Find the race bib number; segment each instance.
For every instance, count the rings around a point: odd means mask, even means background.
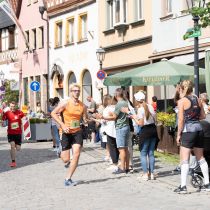
[[[19,127],[19,126],[18,122],[13,122],[15,123],[11,123],[11,129],[18,129]]]
[[[76,120],[72,120],[70,123],[70,128],[79,128],[80,126],[80,121]]]

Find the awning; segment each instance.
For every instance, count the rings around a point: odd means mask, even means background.
[[[64,76],[62,68],[58,65],[56,64],[54,64],[52,69],[51,78],[52,80],[55,74],[59,76],[62,81],[64,77]]]
[[[182,64],[186,64],[193,63],[194,61],[194,54],[187,54],[185,55],[175,56],[175,57],[169,60],[170,61],[176,63]],[[205,52],[200,52],[199,55],[199,59],[205,58]]]

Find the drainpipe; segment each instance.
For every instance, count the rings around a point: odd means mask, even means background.
[[[41,19],[45,21],[46,21],[47,27],[47,41],[46,46],[47,44],[46,48],[47,46],[47,110],[49,106],[49,102],[50,92],[49,94],[50,86],[50,73],[49,68],[50,70],[49,61],[49,19],[47,14],[47,18],[43,18],[43,15],[46,10],[47,13],[47,9],[45,1],[43,1],[43,5],[45,6],[39,6],[39,11],[41,15]]]

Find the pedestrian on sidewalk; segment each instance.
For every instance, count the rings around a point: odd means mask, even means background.
[[[115,91],[115,97],[117,101],[114,112],[110,113],[110,115],[106,117],[102,116],[102,119],[113,121],[114,120],[115,121],[116,133],[116,139],[117,147],[119,151],[121,164],[120,165],[117,169],[117,170],[112,173],[116,174],[127,173],[129,170],[129,157],[128,144],[130,133],[129,118],[128,120],[127,114],[121,111],[121,108],[126,107],[128,108],[127,98],[126,100],[125,95],[123,88],[117,88]]]
[[[102,134],[102,141],[104,137],[105,139],[106,137],[107,154],[105,158],[105,161],[110,162],[114,164],[107,169],[113,170],[117,168],[119,156],[119,152],[116,145],[116,136],[115,121],[110,121],[103,119],[101,119],[101,126],[100,131]],[[105,95],[103,98],[103,103],[104,109],[101,115],[100,113],[95,117],[99,118],[103,116],[104,117],[108,117],[110,116],[109,112],[113,113],[115,109],[115,106],[117,102],[111,95]],[[110,159],[111,156],[111,161]]]
[[[204,177],[204,184],[201,188],[201,191],[210,191],[209,174],[208,165],[203,155],[204,141],[204,135],[202,127],[199,120],[205,119],[205,114],[203,106],[201,101],[197,97],[197,96],[193,94],[193,84],[191,80],[186,80],[181,82],[179,90],[180,95],[180,99],[178,102],[178,127],[177,138],[176,140],[178,145],[180,145],[180,152],[181,174],[181,184],[178,188],[174,190],[174,192],[183,194],[187,193],[186,183],[187,181],[187,177],[189,170],[189,160],[192,149],[193,150]]]
[[[92,118],[94,113],[96,113],[96,103],[91,96],[88,96],[87,99],[88,102],[90,103],[87,109],[88,117],[90,119]],[[88,123],[88,132],[92,133],[91,134],[91,141],[92,143],[96,143],[96,124],[94,120],[89,120]]]
[[[135,99],[138,103],[139,107],[137,111],[137,115],[132,115],[132,113],[130,113],[128,109],[124,108],[123,109],[122,111],[127,112],[130,116],[140,127],[141,125],[141,131],[139,135],[139,146],[141,157],[141,163],[143,171],[142,180],[146,181],[150,179],[153,180],[155,179],[154,174],[155,160],[154,153],[155,147],[157,140],[157,132],[155,123],[156,119],[156,114],[153,107],[145,101],[146,96],[144,92],[140,91],[135,94],[134,95]]]
[[[21,147],[22,139],[22,123],[21,119],[24,117],[24,113],[16,108],[17,104],[13,101],[11,103],[10,101],[10,106],[8,110],[3,113],[3,118],[2,116],[3,121],[7,120],[8,122],[8,131],[7,129],[8,137],[8,141],[10,144],[11,148],[10,153],[11,157],[11,161],[13,161],[8,165],[11,167],[16,167],[16,151],[20,151]]]
[[[62,148],[61,157],[64,162],[64,163],[68,163],[70,160],[70,150],[72,147],[73,151],[73,157],[64,182],[65,186],[76,186],[74,185],[78,184],[71,179],[77,167],[82,147],[83,143],[82,131],[80,125],[81,117],[86,124],[87,120],[87,111],[85,105],[79,100],[80,92],[81,89],[79,85],[75,83],[74,83],[69,86],[71,96],[70,99],[69,99],[62,103],[58,104],[58,106],[52,111],[51,115],[54,120],[61,126],[63,132],[62,135],[61,140],[61,144]],[[59,118],[58,114],[61,114],[62,112],[63,119]]]
[[[53,118],[51,122],[52,128],[52,132],[54,140],[55,138],[56,146],[55,150],[56,152],[58,157],[60,157],[61,149],[60,139],[59,130],[60,126]],[[57,97],[54,97],[52,107],[53,105],[53,109],[55,109],[58,105],[60,101],[61,100]],[[59,117],[60,117],[59,113],[58,116]]]

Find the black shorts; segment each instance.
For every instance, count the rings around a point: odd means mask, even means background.
[[[182,133],[181,140],[181,146],[191,149],[193,149],[195,147],[200,148],[204,148],[204,135],[203,131],[199,131],[195,132],[187,132]]]
[[[88,131],[91,132],[96,132],[96,122],[95,121],[91,121],[89,122],[88,123]]]
[[[73,144],[78,144],[82,146],[83,145],[83,141],[82,132],[81,130],[75,133],[69,134],[63,133],[61,139],[62,152],[63,151],[65,151],[71,149]]]
[[[11,142],[15,142],[16,145],[21,145],[22,141],[22,135],[20,134],[8,134],[8,142],[10,143]]]

